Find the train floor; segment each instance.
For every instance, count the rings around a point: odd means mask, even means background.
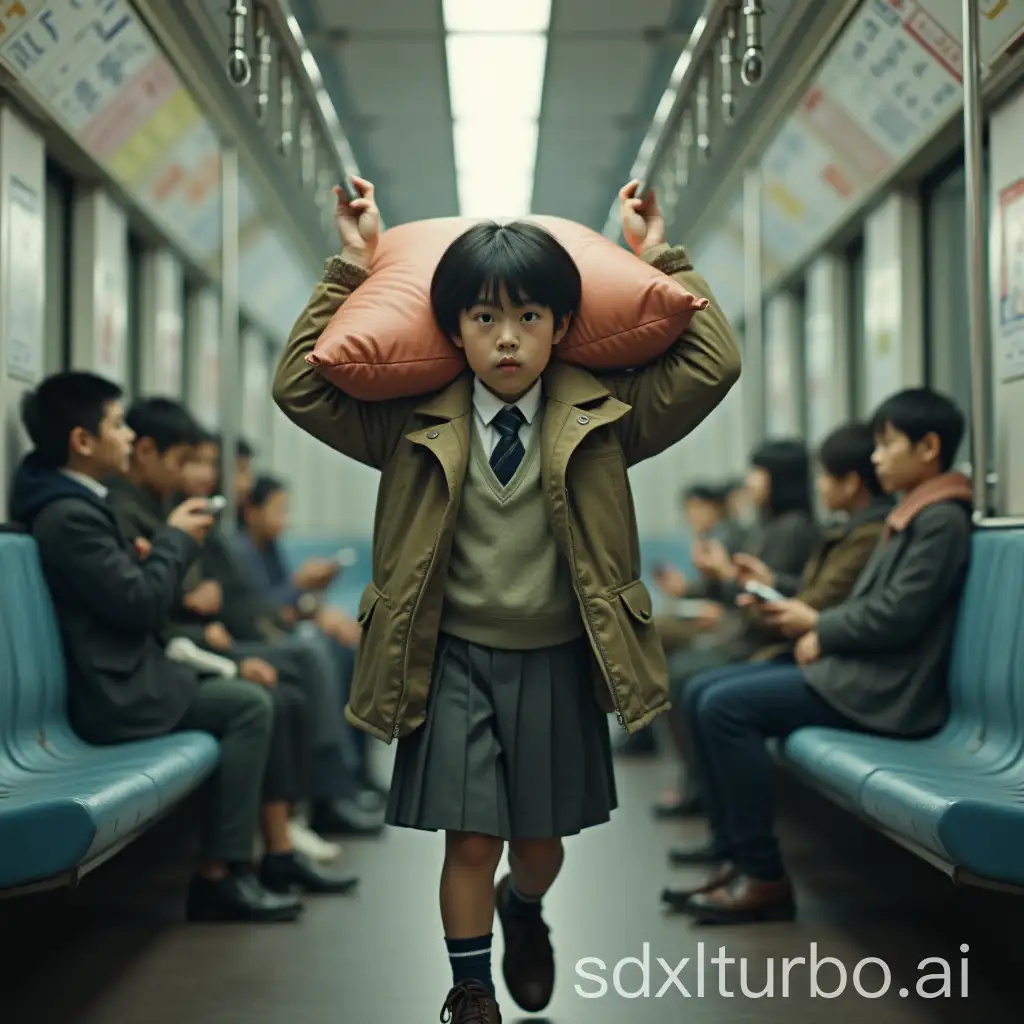
[[[690,1024],[874,1024],[961,1024],[972,1019],[994,1024],[1020,1021],[1024,959],[1024,900],[1001,894],[956,889],[944,876],[788,779],[780,779],[780,832],[797,887],[800,913],[797,923],[697,929],[686,917],[664,915],[657,902],[662,886],[695,877],[668,867],[664,852],[675,840],[700,837],[700,823],[657,824],[648,807],[672,772],[652,759],[619,761],[620,809],[610,825],[568,841],[565,870],[545,904],[560,970],[555,997],[544,1018],[526,1017],[506,998],[500,978],[501,938],[495,940],[495,973],[506,1023],[529,1019],[565,1024],[686,1021]],[[181,869],[162,868],[134,877],[129,853],[94,873],[77,892],[0,902],[0,939],[6,948],[0,988],[0,1021],[10,1024],[359,1024],[424,1024],[436,1020],[450,980],[436,906],[441,837],[390,830],[381,840],[346,842],[343,863],[363,876],[358,897],[313,899],[301,924],[273,926],[187,926],[181,922]],[[815,996],[808,960],[835,957],[846,977],[840,994],[841,969],[833,963],[819,966]],[[635,961],[620,968],[615,988],[615,965],[629,956],[649,963],[646,990],[642,969]],[[783,958],[806,958],[791,969],[784,987]],[[874,998],[886,979],[880,961],[891,976],[886,994]],[[948,987],[933,977],[946,971]]]

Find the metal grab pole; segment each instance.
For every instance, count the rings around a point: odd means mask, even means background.
[[[221,517],[222,528],[228,533],[234,533],[237,522],[237,509],[235,487],[236,451],[240,408],[239,393],[240,370],[239,345],[239,171],[237,151],[223,148],[221,157],[222,237],[221,284],[220,389],[221,490],[228,503]]]
[[[968,251],[969,342],[971,347],[972,397],[972,469],[975,517],[986,518],[990,514],[988,490],[989,449],[988,422],[989,416],[987,383],[991,370],[988,358],[987,332],[988,324],[988,283],[983,198],[983,115],[980,87],[979,0],[962,0],[963,32],[963,115],[965,154],[966,228]]]
[[[743,354],[743,376],[750,383],[744,390],[744,402],[749,419],[748,452],[763,441],[766,430],[766,391],[764,345],[761,207],[762,205],[760,168],[750,167],[745,174],[743,197],[744,279],[745,320]]]

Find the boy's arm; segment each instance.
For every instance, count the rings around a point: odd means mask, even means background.
[[[891,579],[884,587],[821,612],[816,630],[822,654],[859,655],[896,649],[913,644],[926,631],[960,579],[969,558],[970,544],[970,523],[962,508],[949,503],[935,505],[922,511],[912,525],[913,537],[902,561]]]
[[[145,562],[141,563],[124,549],[102,513],[83,502],[63,503],[52,505],[39,517],[33,531],[48,578],[57,582],[60,591],[69,595],[114,627],[156,633],[166,626],[177,599],[179,586],[187,567],[198,555],[199,547],[196,541],[180,530],[165,526],[152,536],[152,548]]]
[[[774,577],[773,588],[787,598],[796,596],[800,591],[802,582],[801,577],[794,574],[777,571],[773,573]]]
[[[845,539],[828,560],[815,581],[805,588],[793,592],[802,602],[819,611],[835,607],[847,599],[871,556],[881,536],[881,528],[855,530]],[[779,583],[782,577],[777,577],[777,589],[783,590]]]
[[[373,403],[356,400],[343,393],[306,362],[335,313],[367,276],[366,270],[337,256],[326,260],[324,278],[316,286],[310,300],[294,326],[277,368],[273,385],[273,399],[288,418],[317,439],[358,462],[380,469],[398,443],[405,425],[405,403],[392,401]]]
[[[740,375],[740,350],[732,328],[713,296],[707,283],[693,268],[684,250],[663,245],[647,251],[643,258],[653,266],[671,275],[690,293],[710,300],[707,309],[694,312],[690,326],[659,360],[637,372],[602,374],[600,379],[616,397],[632,406],[632,412],[616,424],[627,462],[634,465],[667,449],[691,432],[718,406]]]

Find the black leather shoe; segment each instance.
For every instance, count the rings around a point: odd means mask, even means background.
[[[652,810],[655,818],[659,820],[676,819],[702,815],[704,811],[703,802],[699,796],[689,796],[680,799],[663,801],[655,804]]]
[[[324,836],[371,836],[380,834],[384,827],[384,816],[383,809],[368,810],[352,800],[338,800],[329,805],[317,805],[312,812],[310,826],[315,833]]]
[[[212,880],[197,876],[190,884],[187,901],[187,916],[190,921],[198,922],[231,921],[260,923],[294,921],[301,915],[304,906],[296,896],[288,894],[281,895],[268,891],[252,873],[239,873]]]
[[[505,875],[495,889],[495,904],[504,939],[503,976],[509,993],[520,1008],[529,1013],[536,1013],[544,1009],[552,998],[555,976],[554,958],[548,928],[538,911],[535,916],[517,917],[509,913],[507,904],[510,875]]]
[[[289,893],[296,890],[313,894],[344,894],[353,890],[358,884],[358,878],[354,875],[331,872],[317,865],[302,853],[267,855],[261,864],[260,880],[267,889],[275,893]]]
[[[675,866],[710,865],[721,863],[726,858],[712,842],[708,841],[702,843],[684,847],[677,847],[670,850],[668,856],[670,863]]]

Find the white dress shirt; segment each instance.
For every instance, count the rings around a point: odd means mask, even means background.
[[[101,499],[105,501],[109,489],[93,478],[66,468],[61,470],[62,474],[86,487]]]
[[[492,392],[477,378],[474,383],[473,401],[474,411],[474,420],[480,440],[489,459],[502,436],[493,423],[498,413],[509,406]],[[512,405],[519,409],[525,420],[518,432],[524,448],[528,448],[542,400],[542,383],[539,378],[528,392]]]

